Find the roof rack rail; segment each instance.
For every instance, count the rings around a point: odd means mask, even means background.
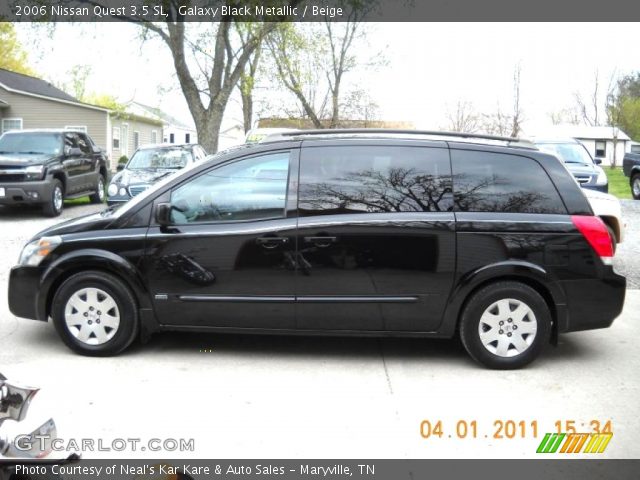
[[[421,130],[397,129],[372,128],[357,128],[353,129],[325,129],[299,130],[287,132],[282,132],[275,135],[284,137],[325,135],[338,134],[365,134],[369,133],[390,134],[422,135],[474,139],[498,141],[513,143],[532,144],[530,140],[514,137],[510,137],[482,134],[456,132]]]

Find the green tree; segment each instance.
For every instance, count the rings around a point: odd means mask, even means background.
[[[34,71],[28,66],[28,55],[18,40],[13,24],[8,22],[0,22],[0,68],[28,75],[34,75]]]
[[[617,82],[614,90],[609,94],[607,104],[607,112],[609,123],[627,133],[632,139],[636,141],[640,140],[640,71],[621,77]]]

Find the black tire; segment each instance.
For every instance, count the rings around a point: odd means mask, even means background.
[[[640,200],[640,173],[636,173],[634,174],[633,174],[630,180],[630,184],[631,190],[632,195],[635,200]]]
[[[105,191],[105,177],[101,174],[99,174],[96,184],[95,191],[89,198],[90,198],[91,203],[97,204],[104,203],[106,198]]]
[[[550,311],[543,297],[531,287],[515,281],[500,281],[481,288],[470,297],[465,307],[460,320],[460,338],[465,348],[473,359],[485,366],[494,369],[515,369],[520,368],[532,362],[549,342],[552,321]],[[485,347],[480,335],[481,319],[485,313],[492,315],[491,308],[500,300],[510,299],[514,302],[508,302],[509,313],[504,316],[496,304],[496,331],[483,321],[482,330],[489,335],[485,338],[492,339],[491,331],[499,339]],[[510,318],[516,311],[513,307],[519,304],[523,304],[532,312],[533,317],[527,313],[522,321],[516,317]],[[519,354],[515,344],[516,339],[521,345],[528,343]],[[533,328],[535,323],[535,334],[522,334],[523,330]],[[506,344],[507,348],[503,355],[498,355],[498,348]],[[521,329],[518,333],[514,328],[518,328],[519,324]]]
[[[617,238],[615,232],[611,226],[605,222],[605,225],[608,231],[610,237],[612,241],[612,249],[614,254],[616,253],[617,245]]]
[[[109,356],[116,355],[126,349],[134,340],[138,332],[138,317],[135,298],[127,286],[118,278],[108,273],[97,271],[88,271],[75,274],[68,278],[57,290],[53,299],[51,311],[54,324],[57,331],[61,338],[68,347],[79,354],[90,356]],[[93,345],[86,342],[99,341],[97,335],[84,341],[76,337],[81,333],[82,328],[75,327],[77,331],[77,336],[72,331],[72,327],[67,326],[65,310],[70,299],[76,293],[86,291],[86,289],[96,289],[109,296],[115,303],[117,310],[111,309],[103,313],[95,309],[91,312],[86,311],[77,313],[88,318],[84,313],[91,313],[94,324],[82,326],[94,331],[99,330],[108,337],[114,329],[112,337],[103,343]],[[107,322],[107,315],[111,316],[115,313],[119,318],[119,325],[109,331],[109,326],[104,326]],[[104,323],[98,327],[101,317]],[[106,301],[109,297],[103,297],[102,303]],[[92,323],[90,321],[81,319],[82,322]],[[90,298],[86,297],[88,307]],[[73,313],[74,308],[70,307]]]
[[[64,205],[64,189],[62,183],[57,179],[52,179],[52,186],[49,198],[45,202],[42,207],[43,215],[50,217],[54,217],[58,216],[62,213]]]

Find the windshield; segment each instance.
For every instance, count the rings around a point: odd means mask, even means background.
[[[582,144],[574,143],[551,143],[547,144],[538,144],[541,150],[555,155],[565,163],[588,164],[592,164],[593,162],[591,157],[586,149]]]
[[[61,153],[62,146],[61,135],[56,133],[5,133],[0,139],[0,153],[44,154],[50,154],[57,155]]]
[[[126,168],[130,169],[179,169],[184,167],[191,162],[193,158],[190,150],[183,148],[161,148],[157,149],[145,149],[139,150],[134,154]]]

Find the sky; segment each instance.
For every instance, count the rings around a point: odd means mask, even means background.
[[[476,110],[490,113],[499,108],[509,111],[512,103],[514,69],[519,65],[521,73],[521,97],[525,132],[534,132],[550,125],[550,113],[575,105],[575,94],[592,95],[595,71],[599,73],[603,96],[612,77],[640,70],[640,56],[636,52],[638,24],[615,23],[370,23],[367,43],[357,46],[357,54],[365,59],[382,52],[387,60],[383,67],[348,74],[345,81],[365,89],[380,107],[379,116],[382,120],[411,121],[417,128],[436,129],[445,127],[447,115],[459,101],[471,103]],[[23,24],[16,25],[19,37],[29,53],[31,63],[39,73],[58,83],[64,82],[71,67],[81,64],[89,65],[92,72],[87,85],[89,91],[114,95],[122,102],[134,99],[163,109],[179,118],[190,120],[189,112],[177,82],[168,48],[158,40],[141,45],[138,26],[115,23],[58,24],[53,32]],[[235,97],[229,106],[225,121],[226,125],[241,123],[240,103]]]

